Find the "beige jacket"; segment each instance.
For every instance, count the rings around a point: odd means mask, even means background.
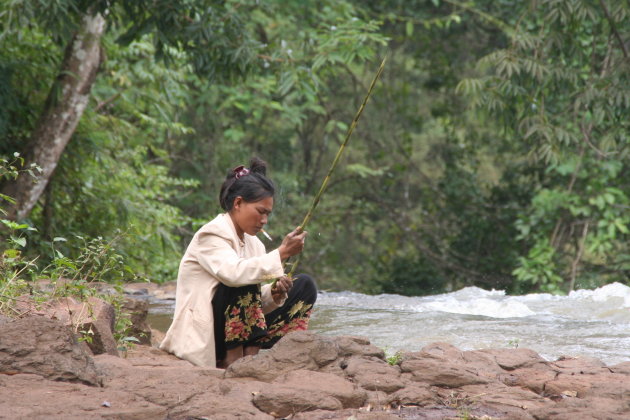
[[[159,348],[167,351],[196,365],[216,367],[212,300],[219,282],[231,287],[236,287],[259,283],[284,275],[283,268],[278,249],[267,254],[263,243],[256,237],[245,234],[243,243],[239,238],[229,214],[221,214],[196,232],[180,263],[177,282],[174,319]],[[273,300],[270,290],[271,284],[262,285],[262,294],[263,312],[268,313],[279,307]]]

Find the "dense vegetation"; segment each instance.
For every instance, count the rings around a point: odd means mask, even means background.
[[[45,7],[33,0],[13,0],[0,3],[0,145],[3,219],[2,280],[50,275],[51,267],[78,270],[85,255],[115,255],[95,264],[91,275],[78,274],[77,279],[173,281],[184,248],[196,229],[218,213],[218,188],[227,170],[257,155],[271,163],[271,175],[281,189],[268,228],[277,246],[283,234],[299,224],[322,180],[382,58],[388,56],[387,66],[309,227],[310,236],[300,267],[318,277],[321,288],[408,294],[436,293],[471,285],[520,293],[539,291],[561,293],[616,281],[630,284],[630,5],[616,0],[480,0],[469,2],[445,0],[333,1],[179,0],[55,1]],[[86,77],[89,95],[84,111],[63,104],[75,73],[68,61],[76,36],[94,16],[104,21],[104,33],[93,37],[100,49],[98,73]],[[51,156],[62,134],[47,135],[56,123],[70,134],[58,157]],[[32,199],[32,208],[20,206]]]

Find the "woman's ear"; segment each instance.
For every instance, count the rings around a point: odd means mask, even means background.
[[[243,200],[244,199],[240,196],[237,196],[234,200],[232,208],[235,209],[239,209],[241,204],[242,204]]]

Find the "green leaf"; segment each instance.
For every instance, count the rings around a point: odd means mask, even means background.
[[[13,242],[21,247],[25,247],[27,242],[26,239],[27,238],[22,237],[18,238],[14,237],[10,237]]]
[[[12,259],[16,258],[20,255],[20,251],[15,249],[8,249],[3,252],[4,259],[5,258]]]
[[[414,27],[413,22],[409,20],[406,23],[406,33],[407,37],[411,37],[413,35]]]
[[[620,232],[624,234],[628,234],[629,232],[627,225],[623,223],[623,221],[619,219],[615,219],[614,222],[614,224]]]
[[[360,177],[364,178],[370,176],[380,176],[385,172],[385,168],[373,169],[358,163],[354,163],[356,164],[351,164],[346,167],[346,170],[349,172],[358,174]]]
[[[17,202],[13,198],[7,195],[3,194],[0,193],[0,198],[10,203],[10,204],[14,204]]]

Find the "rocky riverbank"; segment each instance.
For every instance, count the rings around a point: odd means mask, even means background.
[[[122,354],[108,346],[89,346],[75,338],[78,322],[105,337],[110,323],[91,310],[92,319],[75,319],[82,310],[74,307],[65,318],[60,308],[72,306],[66,301],[62,305],[52,304],[45,310],[30,311],[19,319],[0,318],[0,418],[13,419],[271,419],[275,418],[316,419],[617,419],[630,417],[630,362],[607,366],[595,359],[568,357],[549,362],[528,349],[497,349],[462,351],[446,343],[436,343],[402,354],[395,360],[386,360],[384,352],[362,337],[330,337],[304,332],[290,334],[269,351],[239,361],[226,370],[196,367],[159,350],[146,340],[147,345],[137,345]],[[136,322],[143,323],[142,308],[136,307]],[[110,313],[104,306],[98,313]],[[109,337],[99,340],[111,344]]]

